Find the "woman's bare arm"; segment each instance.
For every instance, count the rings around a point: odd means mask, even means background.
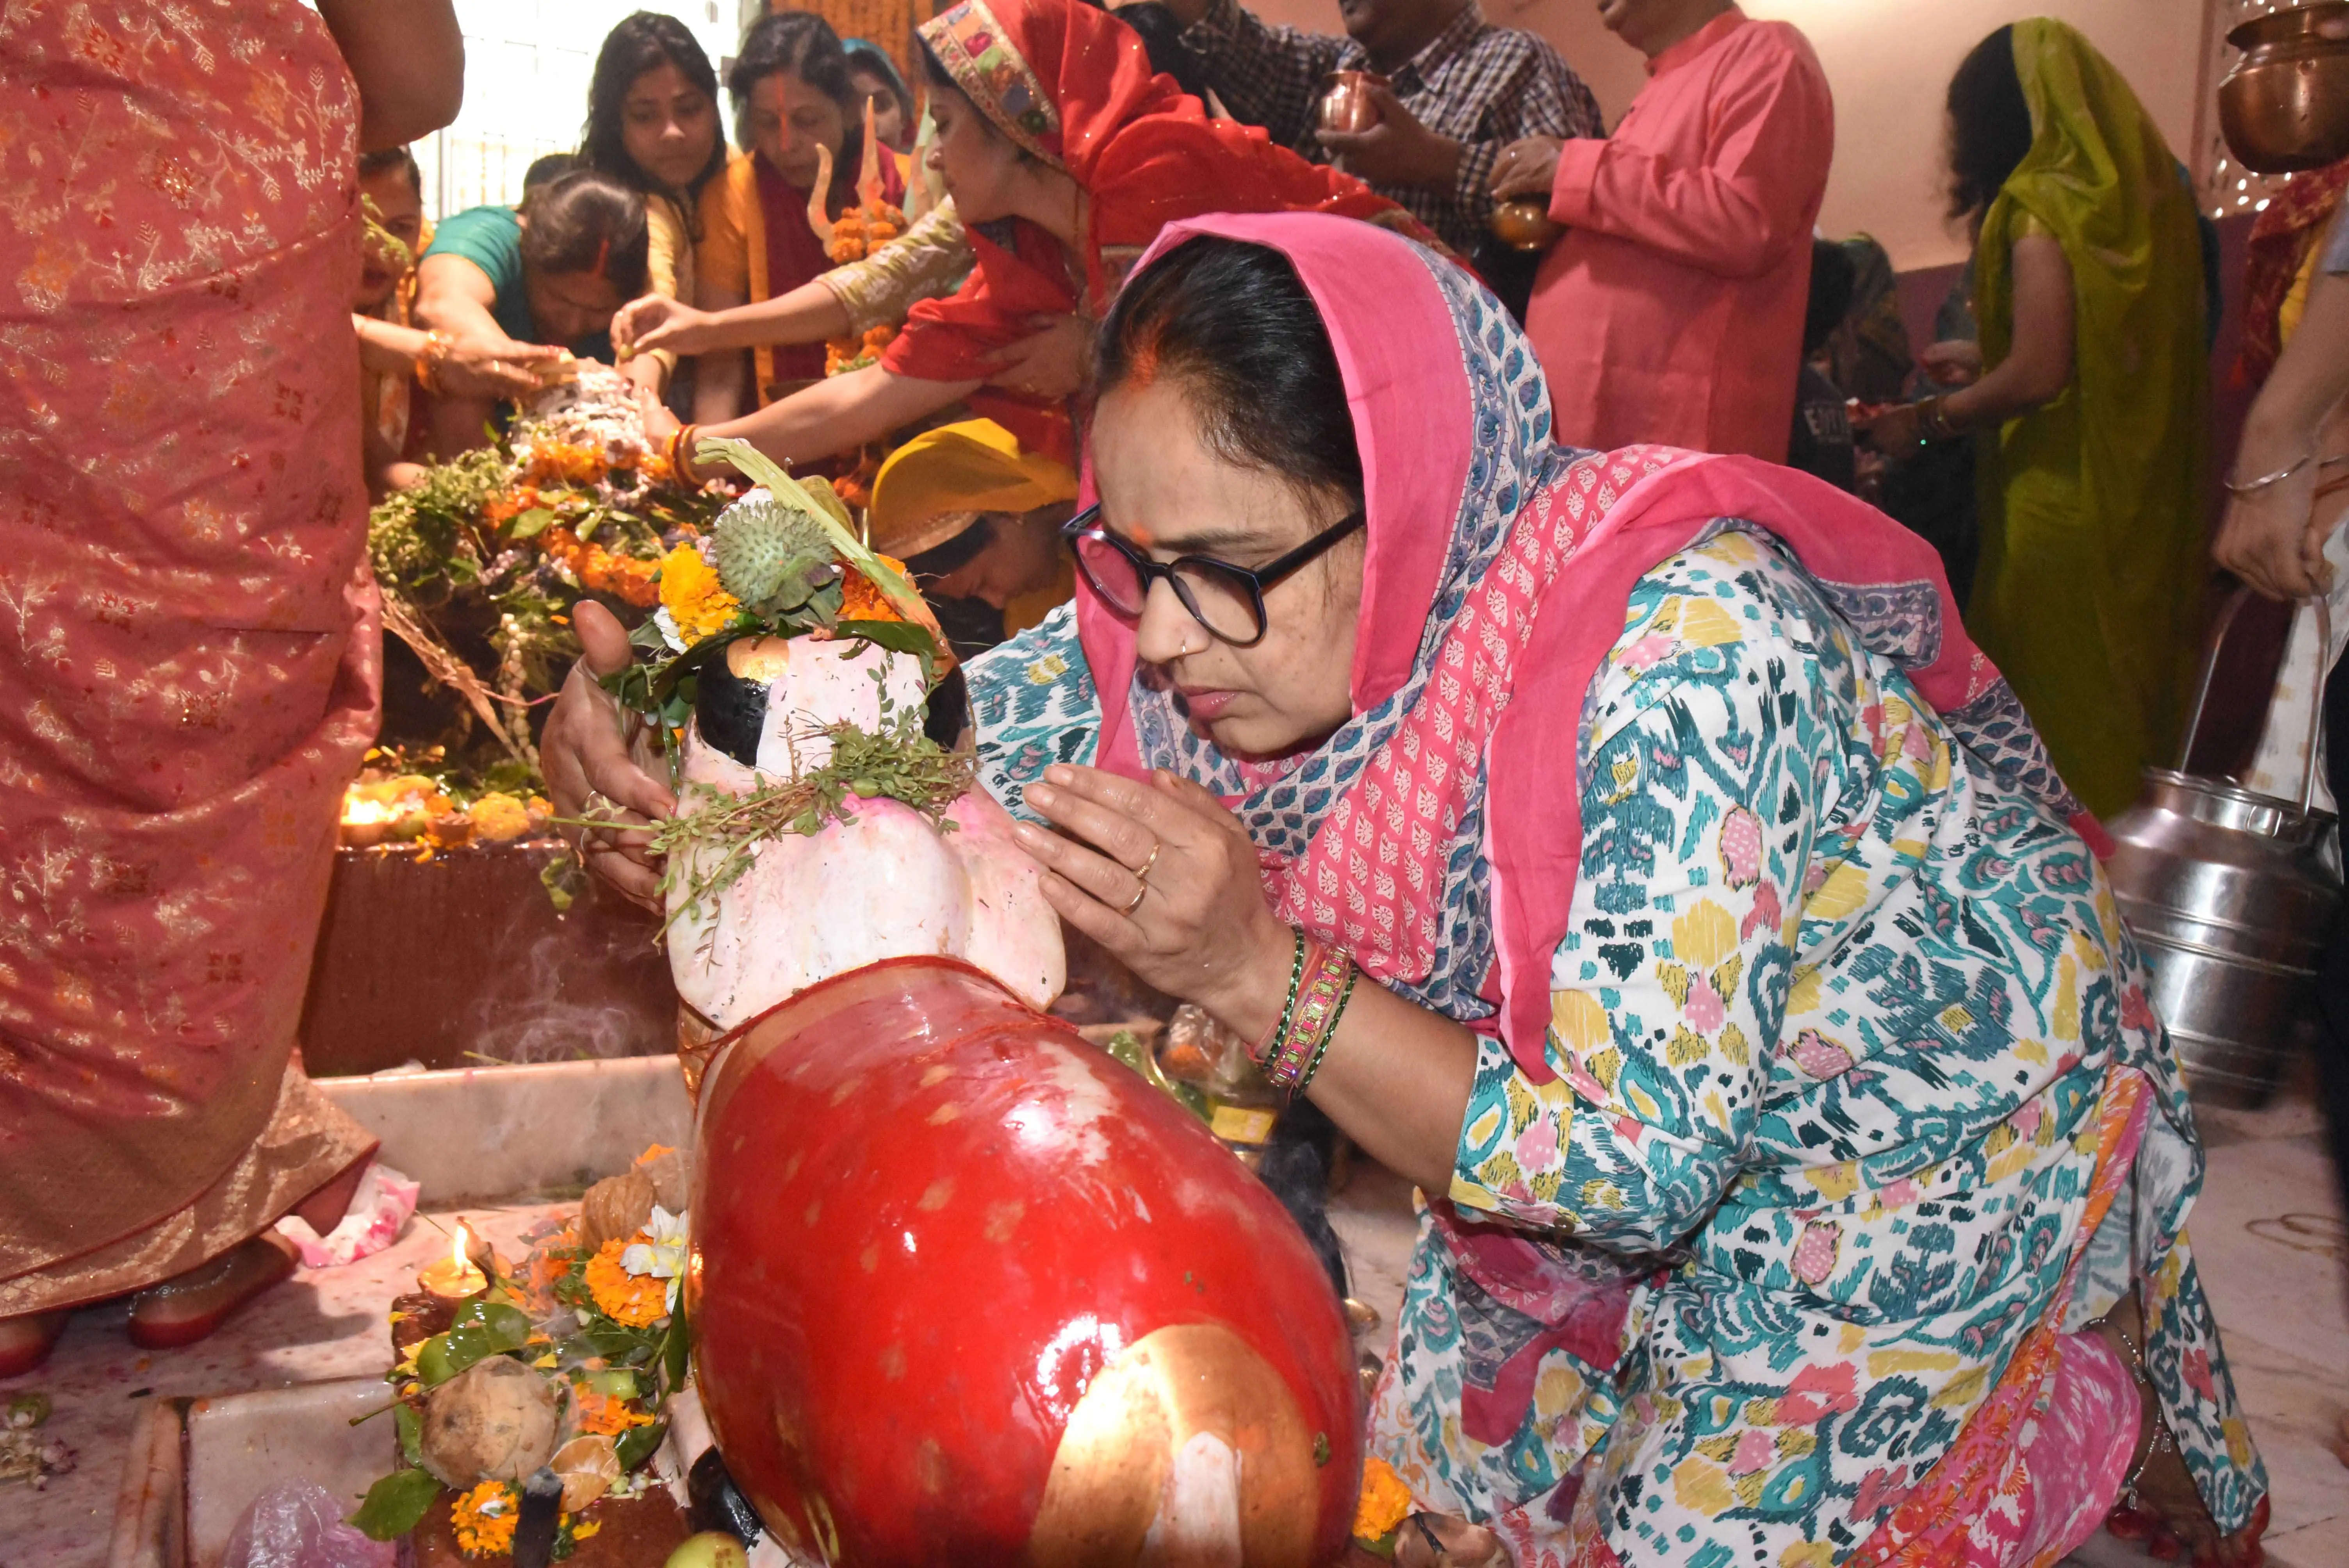
[[[361,101],[360,151],[372,151],[407,144],[451,123],[462,104],[465,52],[452,0],[414,0],[395,6],[379,0],[318,0],[317,7],[357,83]]]
[[[1962,428],[1990,428],[2033,410],[2058,397],[2072,379],[2075,352],[2075,315],[2072,273],[2059,242],[2048,234],[2024,234],[2014,242],[2011,255],[2013,285],[2013,339],[2009,355],[1972,385],[1946,396],[1942,409],[1951,423]]]
[[[794,465],[828,457],[877,438],[957,402],[983,386],[979,381],[941,382],[905,377],[875,366],[824,380],[737,420],[703,428],[702,435],[746,439],[776,461]]]

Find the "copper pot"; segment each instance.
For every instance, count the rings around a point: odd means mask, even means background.
[[[1359,70],[1340,70],[1329,75],[1327,88],[1319,107],[1319,126],[1321,130],[1352,134],[1367,130],[1379,121],[1379,110],[1366,89],[1371,86],[1384,88],[1391,85],[1388,78],[1377,73]]]
[[[1549,218],[1545,203],[1537,200],[1522,198],[1495,203],[1488,217],[1488,231],[1509,248],[1528,253],[1543,250],[1565,232],[1565,226]]]
[[[2227,36],[2228,44],[2243,52],[2217,89],[2221,128],[2229,146],[2245,168],[2262,174],[2318,169],[2349,154],[2349,35],[2329,38],[2318,31],[2321,23],[2349,28],[2349,0],[2324,1],[2264,15],[2234,27]]]

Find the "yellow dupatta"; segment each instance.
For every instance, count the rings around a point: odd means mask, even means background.
[[[2191,192],[2172,152],[2125,80],[2083,36],[2065,24],[2043,18],[2013,24],[2013,57],[2035,131],[2032,148],[1985,212],[1976,252],[1975,301],[1985,365],[2003,360],[2013,338],[2011,248],[2017,234],[2036,226],[2060,242],[2074,278],[2074,381],[2053,403],[2010,422],[1982,449],[1982,560],[1966,621],[1975,638],[2002,668],[2042,732],[2063,778],[2095,813],[2112,814],[2135,799],[2143,765],[2170,760],[2180,695],[2192,673],[2200,628],[2208,386],[2201,255]]]

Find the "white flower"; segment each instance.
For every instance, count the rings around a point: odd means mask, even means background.
[[[681,1274],[688,1245],[688,1225],[685,1214],[673,1215],[656,1204],[646,1227],[652,1240],[625,1247],[620,1258],[621,1266],[631,1275],[674,1279]]]
[[[652,618],[665,643],[672,653],[684,653],[688,646],[669,609],[664,605],[656,608]]]

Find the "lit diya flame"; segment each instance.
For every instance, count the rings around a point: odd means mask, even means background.
[[[419,1273],[419,1284],[426,1292],[448,1302],[462,1302],[485,1292],[489,1284],[485,1274],[470,1258],[472,1237],[469,1225],[460,1220],[452,1232],[450,1255],[428,1264]]]

